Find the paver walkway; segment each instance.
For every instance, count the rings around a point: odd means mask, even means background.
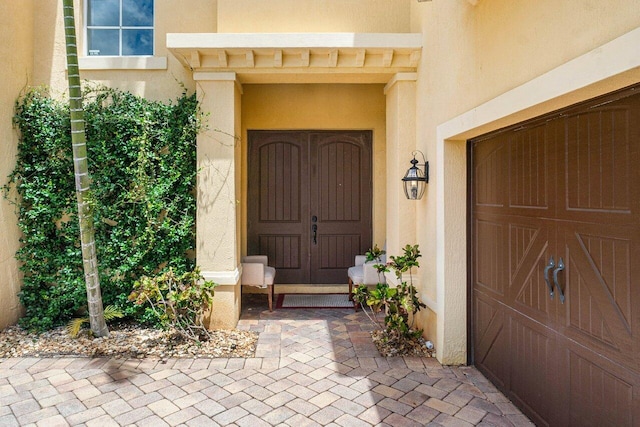
[[[369,337],[370,323],[363,313],[344,309],[326,310],[280,310],[270,313],[250,302],[246,303],[238,328],[260,331],[255,359],[172,359],[162,362],[156,360],[65,358],[22,358],[0,359],[0,426],[112,426],[126,425],[149,426],[340,426],[351,427],[377,425],[398,427],[419,425],[448,426],[527,426],[534,425],[473,367],[444,367],[432,358],[381,358]]]

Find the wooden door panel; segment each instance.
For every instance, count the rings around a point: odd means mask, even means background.
[[[317,184],[316,195],[318,199],[316,204],[312,209],[322,222],[333,222],[360,221],[365,213],[362,208],[362,192],[368,190],[370,174],[362,163],[369,157],[364,152],[368,145],[362,140],[322,134],[313,136],[311,140],[312,148],[315,152],[315,162],[313,166],[312,175],[318,178],[313,182]]]
[[[628,179],[632,165],[630,136],[627,131],[629,127],[629,112],[627,108],[606,107],[571,116],[567,120],[567,146],[565,162],[566,176],[566,210],[581,214],[588,212],[619,213],[623,215],[631,209],[631,197]]]
[[[554,215],[556,201],[554,196],[555,192],[556,156],[556,140],[560,131],[559,126],[552,122],[544,122],[534,126],[522,128],[507,134],[508,162],[505,166],[508,170],[507,175],[509,201],[508,205],[510,214],[519,216],[550,217]]]
[[[585,352],[583,346],[568,340],[564,346],[564,356],[561,360],[566,362],[566,386],[563,387],[566,403],[562,421],[559,425],[566,425],[578,427],[587,426],[606,426],[634,427],[640,424],[640,376],[603,357],[592,352]]]
[[[505,167],[508,163],[508,140],[506,135],[499,135],[494,139],[473,143],[474,162],[473,167],[473,203],[474,211],[478,213],[504,213],[504,209],[508,202],[508,169]]]
[[[509,305],[528,315],[532,319],[547,325],[553,325],[556,321],[556,308],[550,295],[551,291],[545,279],[544,271],[554,254],[554,247],[548,246],[555,240],[555,228],[546,221],[529,221],[528,225],[524,225],[520,217],[518,222],[509,223],[509,239],[508,252],[511,259],[511,267],[509,299]]]
[[[581,225],[564,231],[564,249],[566,264],[565,275],[559,275],[560,285],[565,287],[566,301],[563,311],[565,316],[563,333],[570,339],[584,343],[587,347],[640,373],[640,366],[633,346],[640,340],[640,333],[637,328],[638,305],[640,305],[640,289],[637,279],[640,275],[640,229],[610,225]]]
[[[503,306],[491,297],[478,290],[474,302],[474,334],[476,338],[476,343],[474,347],[474,358],[476,366],[496,385],[505,389],[509,379],[509,360],[508,353],[504,351],[508,343],[508,333]]]
[[[526,317],[517,312],[511,311],[510,318],[509,367],[510,365],[509,380],[510,398],[516,402],[538,426],[556,424],[561,409],[559,405],[559,391],[556,385],[559,372],[559,358],[556,335],[553,330],[541,324],[531,321]]]
[[[304,167],[305,147],[301,147],[296,141],[284,141],[274,140],[257,147],[260,163],[260,181],[262,185],[258,187],[259,195],[259,221],[275,223],[279,222],[300,223],[302,215],[300,202],[303,184],[301,174]]]
[[[291,270],[299,270],[303,268],[303,263],[305,259],[302,255],[302,244],[300,235],[287,235],[283,234],[271,235],[264,233],[257,235],[258,241],[257,249],[251,251],[257,254],[268,254],[270,265],[283,271],[285,275]]]
[[[613,101],[571,114],[565,118],[566,138],[563,149],[561,169],[565,172],[558,181],[558,198],[564,203],[558,213],[559,218],[584,222],[627,225],[640,222],[640,187],[636,184],[640,179],[640,142],[640,96],[636,95]]]
[[[478,214],[474,223],[475,234],[474,239],[475,246],[474,257],[474,288],[493,295],[496,300],[502,301],[508,286],[508,270],[505,268],[508,262],[508,254],[506,250],[506,245],[508,234],[508,226],[500,221],[501,217],[493,215],[488,215]]]
[[[567,350],[567,396],[569,407],[568,426],[608,425],[633,426],[640,425],[640,358],[638,354],[640,343],[640,176],[638,165],[640,159],[640,95],[601,100],[593,107],[571,112],[565,117],[566,135],[561,167],[563,174],[558,187],[558,199],[563,201],[557,216],[560,226],[558,246],[567,261],[565,275],[560,275],[560,285],[566,287],[566,304],[562,306],[560,328]]]
[[[371,213],[371,132],[322,132],[310,134],[311,166],[311,204],[310,213],[312,220],[317,220],[311,226],[317,226],[315,239],[311,238],[311,264],[310,269],[311,283],[342,283],[345,279],[345,271],[354,263],[355,255],[364,253],[371,245],[372,218]]]
[[[289,133],[251,132],[250,137],[249,153],[248,220],[248,254],[268,254],[270,264],[277,269],[279,283],[308,283],[308,271],[309,255],[307,242],[310,237],[307,214],[309,207],[309,193],[308,182],[304,179],[308,169],[308,147],[303,133],[293,132]]]

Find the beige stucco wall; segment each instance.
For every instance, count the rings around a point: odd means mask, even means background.
[[[90,69],[81,65],[81,78],[95,83],[118,88],[155,100],[165,100],[174,99],[182,93],[184,87],[191,91],[195,90],[195,83],[190,70],[186,69],[166,49],[166,33],[179,32],[217,32],[217,0],[156,0],[155,15],[155,57],[166,58],[167,66],[162,69],[147,69],[139,66],[126,69]],[[66,96],[66,68],[62,4],[62,0],[40,0],[37,12],[33,14],[34,26],[39,30],[34,33],[35,60],[34,84],[42,84],[50,86],[55,96]],[[84,14],[84,0],[75,0],[76,10],[76,26],[78,38],[80,58],[85,57],[83,32]],[[100,58],[88,58],[99,64]],[[100,65],[91,65],[92,68],[101,68]]]
[[[476,100],[484,101],[526,82],[541,74],[624,34],[640,25],[640,3],[636,0],[610,0],[605,2],[590,0],[538,0],[534,2],[526,0],[493,0],[480,2],[472,11],[475,27],[474,36],[475,64],[474,83],[484,83],[471,85],[478,91]]]
[[[421,292],[431,305],[419,319],[427,335],[436,341],[439,359],[446,363],[464,363],[466,359],[467,264],[466,206],[466,139],[630,83],[634,78],[598,80],[597,71],[578,68],[554,74],[554,78],[529,86],[529,82],[559,67],[568,70],[567,61],[580,57],[640,26],[640,9],[637,0],[617,0],[602,2],[587,0],[558,1],[550,0],[480,0],[476,6],[465,0],[411,2],[412,18],[411,32],[423,32],[423,53],[418,71],[417,92],[417,145],[431,161],[432,173],[426,197],[418,203],[418,240],[425,256],[421,261],[423,278]],[[563,95],[563,87],[571,87],[581,76],[592,74],[588,91],[576,91],[553,102],[540,102],[541,87],[548,90],[547,98],[552,101],[554,94]],[[505,93],[509,95],[498,99],[499,107],[480,105]],[[539,108],[522,109],[530,98],[532,107],[539,101]],[[631,51],[622,49],[619,55],[631,55]],[[487,113],[491,118],[480,117],[480,113]]]
[[[0,165],[0,181],[2,185],[6,184],[8,174],[14,169],[17,150],[17,135],[12,126],[15,100],[26,85],[30,83],[33,71],[33,50],[31,44],[34,28],[33,24],[34,2],[29,0],[18,2],[0,2],[0,15],[13,18],[6,21],[3,31],[3,40],[0,49],[4,58],[2,78],[0,82],[0,144],[1,148]],[[14,257],[20,236],[14,207],[3,196],[0,200],[0,330],[16,322],[22,311],[17,297],[21,284],[21,275],[18,264]]]
[[[344,84],[342,85],[243,85],[244,94],[242,101],[242,177],[242,251],[246,254],[246,237],[247,143],[247,129],[256,130],[276,129],[281,130],[309,129],[330,130],[373,130],[373,240],[381,246],[385,243],[386,203],[386,185],[384,180],[386,143],[385,102],[382,85],[372,84],[366,85]]]
[[[408,5],[411,0],[241,0],[218,0],[219,7],[218,20],[218,32],[235,33],[253,32],[257,33],[292,32],[343,32],[400,33],[409,31],[410,18]]]

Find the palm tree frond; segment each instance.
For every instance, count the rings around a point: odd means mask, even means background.
[[[66,332],[73,338],[77,337],[82,327],[85,323],[89,323],[90,318],[86,317],[81,318],[75,318],[70,321],[65,328]],[[104,315],[105,321],[109,321],[118,318],[124,317],[124,313],[113,305],[109,305],[104,308]]]
[[[121,318],[124,317],[124,313],[113,305],[109,305],[104,308],[104,313],[105,321],[109,321],[117,318]]]
[[[71,320],[67,325],[65,329],[69,335],[73,338],[77,337],[81,328],[83,324],[89,321],[89,318],[84,317],[86,318],[76,318]]]

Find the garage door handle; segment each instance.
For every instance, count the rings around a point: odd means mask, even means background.
[[[564,270],[565,268],[562,257],[561,257],[556,268],[553,273],[553,277],[554,283],[559,294],[559,297],[562,304],[565,300],[565,296],[563,291],[559,283],[558,282],[558,274],[559,272]]]
[[[549,262],[549,264],[545,267],[544,272],[544,278],[549,289],[549,294],[552,299],[554,295],[553,286],[550,281],[549,276],[549,271],[555,267],[555,260],[554,262],[553,256],[551,256]]]

